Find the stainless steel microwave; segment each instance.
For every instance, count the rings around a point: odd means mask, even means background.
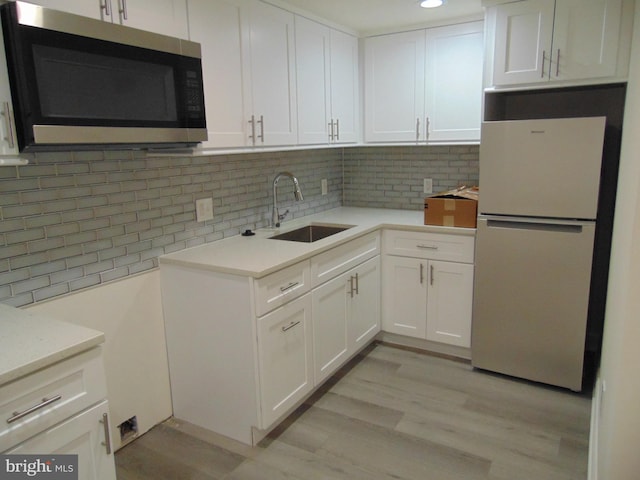
[[[197,43],[49,9],[23,2],[12,2],[1,5],[0,11],[19,151],[170,147],[190,146],[207,139],[200,47]]]

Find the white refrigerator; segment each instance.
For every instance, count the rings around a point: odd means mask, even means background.
[[[593,251],[606,117],[581,118],[484,122],[481,133],[479,195],[472,334],[472,363],[474,367],[579,391],[582,387],[583,364]]]

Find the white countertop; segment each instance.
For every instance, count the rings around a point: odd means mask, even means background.
[[[262,277],[370,232],[385,228],[394,229],[475,236],[476,229],[472,228],[429,226],[424,225],[424,213],[420,210],[415,211],[348,207],[341,207],[293,220],[283,222],[280,229],[267,228],[256,230],[255,235],[246,237],[238,235],[204,245],[198,246],[160,257],[160,264],[172,264],[258,278]],[[301,227],[310,223],[353,225],[352,228],[312,243],[275,240],[268,238],[274,235]]]
[[[32,314],[26,311],[6,305],[0,303],[0,385],[4,384],[93,347],[104,342],[104,334],[98,331],[52,319],[45,316]]]

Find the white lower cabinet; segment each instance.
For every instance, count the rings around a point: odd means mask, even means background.
[[[313,290],[312,298],[315,382],[319,384],[329,376],[355,353],[371,341],[380,329],[380,261],[378,256],[369,260]]]
[[[78,465],[77,478],[85,480],[116,480],[115,463],[109,447],[107,447],[109,440],[106,436],[105,422],[108,426],[108,402],[105,401],[65,421],[10,450],[3,453],[8,454],[34,454],[43,455],[43,451],[49,454],[73,454],[78,455]]]
[[[262,428],[266,428],[295,405],[314,389],[313,372],[311,317],[311,294],[306,294],[257,320],[257,330],[262,420]]]
[[[260,278],[223,273],[196,267],[161,261],[162,292],[174,416],[248,444],[256,444],[282,419],[304,400],[320,383],[374,338],[380,329],[379,232],[373,232]]]
[[[0,452],[7,454],[71,454],[78,455],[78,478],[90,480],[115,480],[115,466],[109,434],[109,412],[106,397],[106,380],[103,367],[101,349],[97,347],[44,368],[0,387],[0,415],[7,420],[0,427]]]
[[[472,311],[474,236],[469,236],[395,231],[387,230],[383,235],[383,303],[382,327],[384,331],[465,348],[470,348],[471,318]]]

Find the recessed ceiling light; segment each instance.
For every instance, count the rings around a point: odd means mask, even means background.
[[[419,2],[419,5],[424,8],[432,8],[439,7],[444,4],[444,0],[423,0]]]

